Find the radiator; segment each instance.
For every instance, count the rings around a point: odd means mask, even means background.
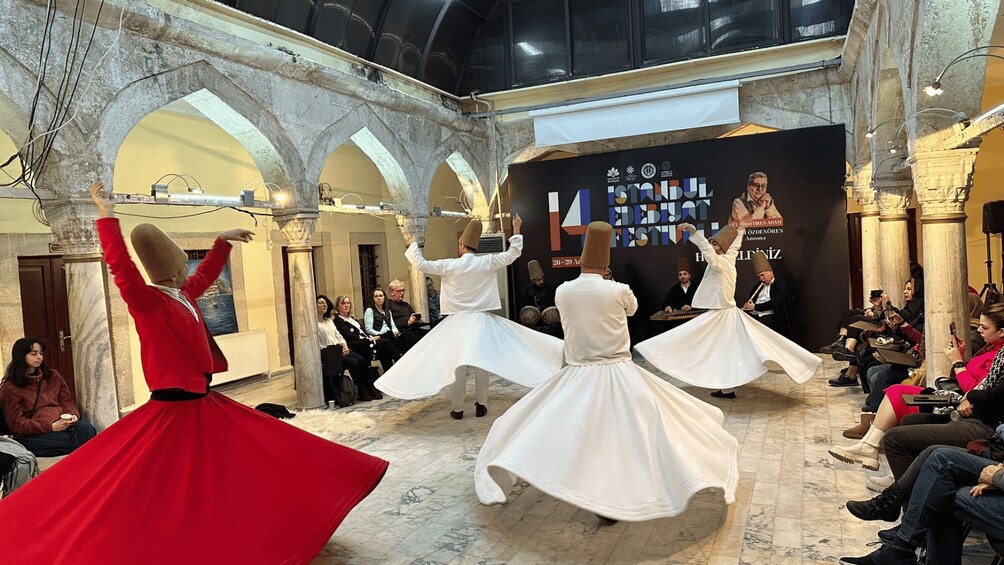
[[[212,384],[216,385],[233,381],[255,375],[265,374],[269,371],[266,333],[264,329],[256,329],[247,331],[217,336],[215,338],[216,342],[227,359],[229,367],[227,372],[214,374]]]

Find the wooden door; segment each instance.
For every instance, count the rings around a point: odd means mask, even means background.
[[[57,371],[64,377],[74,398],[76,393],[72,357],[72,343],[69,320],[65,266],[61,257],[23,257],[18,259],[19,265],[19,278],[24,330],[25,335],[42,340],[47,347],[46,361],[49,366]]]

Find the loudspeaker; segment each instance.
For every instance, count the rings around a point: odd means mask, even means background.
[[[983,232],[987,234],[1004,232],[1004,200],[986,202],[983,207]]]

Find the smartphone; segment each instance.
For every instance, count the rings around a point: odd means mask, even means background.
[[[960,339],[959,338],[957,331],[956,323],[953,320],[950,324],[950,332],[952,336],[956,340]]]

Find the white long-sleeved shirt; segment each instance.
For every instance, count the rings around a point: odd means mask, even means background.
[[[628,285],[604,279],[599,274],[581,274],[578,278],[560,285],[555,292],[555,303],[561,315],[561,322],[564,333],[564,356],[568,365],[606,364],[631,359],[630,340],[626,318],[636,312],[638,305],[636,298]]]
[[[318,335],[321,349],[333,345],[346,345],[345,339],[336,328],[331,318],[317,322],[318,328]]]
[[[374,327],[375,321],[375,316],[373,308],[367,308],[364,313],[364,323],[365,331],[368,335],[375,336],[383,335],[384,333],[391,332],[392,334],[397,334],[398,330],[393,319],[393,317],[390,311],[387,309],[383,315],[386,322],[378,332]]]
[[[736,307],[735,292],[737,279],[736,260],[746,229],[739,228],[737,236],[730,246],[725,254],[718,255],[710,243],[700,231],[693,234],[690,239],[704,255],[708,267],[694,295],[691,307],[706,309],[720,309],[730,307]]]
[[[424,273],[441,276],[441,293],[440,298],[441,314],[453,314],[469,312],[483,312],[501,308],[496,272],[512,263],[521,255],[523,244],[523,235],[513,235],[509,240],[509,249],[504,252],[480,255],[466,253],[459,258],[432,260],[425,259],[417,243],[412,243],[405,252],[406,258],[415,268]]]

